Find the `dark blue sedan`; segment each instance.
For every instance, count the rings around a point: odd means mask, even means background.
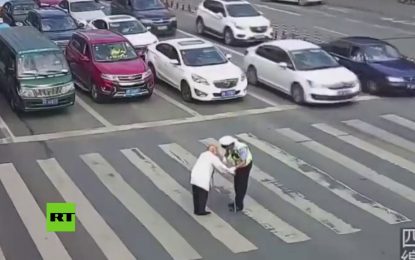
[[[378,94],[381,92],[404,92],[415,93],[415,63],[402,56],[398,50],[393,45],[381,40],[368,37],[344,37],[336,40],[324,45],[323,48],[339,59],[339,63],[355,73],[359,78],[362,84],[363,91],[373,94]]]

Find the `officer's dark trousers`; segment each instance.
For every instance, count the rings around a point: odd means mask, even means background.
[[[193,199],[194,209],[194,213],[197,214],[203,213],[206,211],[206,207],[208,196],[208,191],[205,190],[197,186],[193,185],[192,184]]]
[[[248,165],[242,168],[238,168],[235,173],[234,180],[235,198],[235,202],[236,208],[241,211],[244,207],[243,201],[247,191],[248,186],[249,176],[252,167],[252,163],[251,161]]]

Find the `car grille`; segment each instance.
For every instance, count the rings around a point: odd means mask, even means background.
[[[404,77],[405,81],[413,83],[415,83],[415,76],[411,77]]]
[[[166,24],[170,23],[170,19],[156,18],[155,19],[151,19],[153,23],[158,25],[161,24]]]
[[[62,86],[55,86],[57,87],[41,88],[34,88],[32,89],[35,97],[40,98],[45,97],[56,96],[62,94]]]
[[[267,29],[269,27],[265,26],[262,26],[258,27],[250,27],[251,31],[257,33],[264,33]]]
[[[352,83],[338,83],[340,84],[332,85],[328,86],[329,89],[336,90],[345,89],[349,89],[354,87],[354,84]]]
[[[129,82],[134,81],[141,80],[143,76],[142,74],[136,74],[132,75],[126,75],[118,76],[118,80],[121,82]]]
[[[236,86],[238,82],[238,79],[236,78],[232,79],[229,79],[217,81],[214,81],[214,83],[215,87],[223,89],[231,88]]]

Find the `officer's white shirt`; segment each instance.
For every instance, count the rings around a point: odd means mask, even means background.
[[[209,151],[205,151],[200,155],[192,169],[191,176],[191,184],[199,187],[209,192],[211,184],[212,176],[215,169],[221,172],[225,173],[234,174],[234,168],[229,168],[223,163],[221,161],[216,155]]]

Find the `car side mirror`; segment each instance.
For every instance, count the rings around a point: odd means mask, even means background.
[[[170,61],[170,65],[171,64],[176,66],[180,64],[178,60],[174,59],[171,59]]]
[[[152,27],[150,26],[148,26],[146,27],[147,31],[151,31]]]
[[[81,56],[80,60],[84,62],[89,62],[90,61],[89,57],[82,55],[84,56]]]
[[[336,61],[340,61],[340,58],[336,56],[334,56],[334,58]]]
[[[226,54],[226,59],[231,60],[232,56],[231,54]]]
[[[261,15],[265,14],[261,11],[259,11],[257,12]]]
[[[283,69],[287,69],[288,68],[288,64],[285,62],[281,62],[277,64]]]
[[[84,29],[86,26],[86,24],[82,22],[78,22],[78,26],[80,29]]]
[[[223,19],[224,17],[222,13],[217,13],[216,15],[218,19]]]

